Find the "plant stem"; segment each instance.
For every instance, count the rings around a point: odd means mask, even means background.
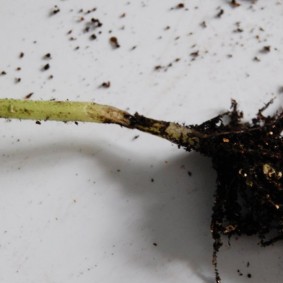
[[[37,101],[27,100],[5,99],[0,99],[0,118],[15,119],[41,120],[48,121],[50,120],[67,122],[70,121],[90,122],[110,124],[117,124],[126,128],[135,129],[161,137],[186,148],[187,150],[198,149],[199,145],[199,139],[202,138],[202,134],[190,127],[171,122],[151,119],[143,116],[136,113],[132,115],[127,112],[111,106],[88,102],[54,101]]]

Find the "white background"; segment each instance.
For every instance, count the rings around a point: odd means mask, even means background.
[[[115,126],[107,125],[46,122],[40,126],[30,121],[1,121],[0,153],[0,282],[85,283],[93,282],[106,283],[127,282],[136,283],[215,282],[211,263],[212,243],[209,226],[216,177],[209,160],[195,153],[188,153],[161,139]],[[278,108],[282,101],[280,89],[283,85],[283,5],[281,0],[259,1],[237,0],[242,5],[233,9],[227,0],[184,1],[185,9],[172,9],[180,2],[171,0],[119,1],[89,1],[0,0],[0,70],[8,74],[0,77],[0,97],[22,98],[33,91],[32,99],[94,101],[119,107],[133,113],[137,111],[149,117],[191,124],[200,123],[229,108],[232,97],[237,100],[247,119],[252,118],[256,111],[272,98],[276,98],[273,109]],[[282,243],[266,248],[259,247],[257,237],[242,237],[229,244],[226,238],[219,255],[219,269],[224,282],[283,282]],[[103,24],[100,35],[93,41],[83,32],[84,24],[92,17],[98,18]],[[85,21],[79,23],[81,7],[85,11],[94,7],[98,10],[85,16]],[[110,36],[117,36],[121,47],[114,50],[109,43]],[[44,72],[40,69],[48,62],[41,57],[51,52],[50,69]],[[179,58],[171,68],[154,71],[156,65],[165,66]],[[58,5],[61,11],[53,16],[48,16],[54,5]],[[111,81],[111,87],[107,89],[98,88],[105,81]],[[261,53],[263,46],[270,46],[270,53]],[[216,17],[221,8],[225,11],[221,18]],[[191,53],[197,51],[199,55],[194,61]],[[21,78],[21,83],[15,83],[15,78]],[[20,52],[24,52],[24,57],[19,59]],[[239,277],[238,268],[244,275]],[[243,32],[234,32],[239,27]],[[249,272],[253,278],[246,278]],[[206,28],[200,24],[205,21]]]

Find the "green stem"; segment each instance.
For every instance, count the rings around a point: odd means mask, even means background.
[[[126,128],[135,129],[161,137],[188,149],[197,149],[199,145],[199,139],[203,136],[199,132],[190,127],[185,126],[175,123],[151,119],[143,116],[136,113],[132,115],[127,112],[111,106],[88,102],[52,101],[37,101],[27,100],[5,99],[0,99],[0,118],[15,119],[42,120],[47,121],[51,120],[64,122],[73,121],[117,124]]]

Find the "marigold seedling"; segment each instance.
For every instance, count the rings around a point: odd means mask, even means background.
[[[0,99],[0,118],[17,119],[31,119],[39,122],[53,120],[57,121],[92,122],[110,124],[116,124],[131,129],[135,129],[161,137],[174,143],[188,151],[193,150],[211,158],[213,166],[217,173],[217,186],[211,221],[211,231],[214,242],[213,263],[215,270],[215,282],[221,282],[217,264],[217,254],[222,244],[221,235],[258,235],[262,247],[283,239],[283,144],[282,140],[283,122],[283,112],[278,112],[272,116],[264,116],[263,112],[272,101],[258,111],[257,115],[250,123],[242,121],[243,114],[237,108],[237,103],[233,100],[231,110],[205,122],[199,125],[181,125],[177,123],[151,119],[136,113],[132,115],[127,112],[111,106],[87,102],[38,101],[26,100]]]

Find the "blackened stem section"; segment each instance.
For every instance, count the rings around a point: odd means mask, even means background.
[[[143,116],[137,113],[130,117],[130,124],[129,128],[138,129],[138,130],[152,134],[168,140],[176,144],[180,147],[184,147],[187,150],[197,150],[199,147],[200,138],[202,138],[202,134],[191,127],[172,122],[168,122],[160,120],[156,120],[149,118]]]

